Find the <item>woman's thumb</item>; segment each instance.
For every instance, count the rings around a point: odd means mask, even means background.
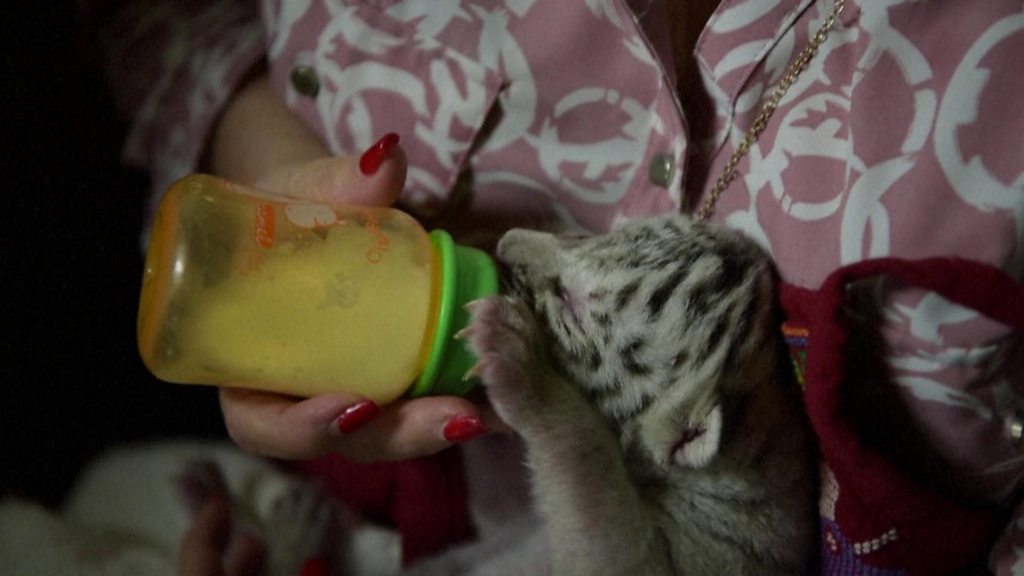
[[[353,155],[324,158],[277,170],[258,183],[259,187],[291,197],[317,201],[340,202],[358,205],[386,206],[393,204],[400,194],[405,182],[407,166],[405,154],[399,144],[399,136],[389,133],[372,145],[360,156]]]

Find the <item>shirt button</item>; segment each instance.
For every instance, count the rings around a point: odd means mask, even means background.
[[[319,78],[315,69],[310,66],[301,65],[294,67],[290,75],[290,79],[293,86],[300,94],[310,97],[315,97],[318,93],[320,86]]]
[[[1014,446],[1019,447],[1024,446],[1024,411],[1018,411],[1009,418],[1007,422],[1007,431]]]
[[[648,169],[648,174],[649,178],[652,183],[662,187],[668,187],[672,180],[675,174],[676,164],[674,157],[668,154],[656,154],[651,158]]]

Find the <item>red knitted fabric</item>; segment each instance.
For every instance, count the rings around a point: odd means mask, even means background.
[[[403,560],[406,564],[469,538],[472,534],[467,507],[467,495],[460,455],[457,450],[451,449],[432,456],[399,462],[359,464],[335,455],[293,464],[298,471],[319,481],[335,496],[349,505],[369,520],[396,528],[402,535]]]
[[[947,574],[961,570],[984,554],[996,537],[998,521],[993,510],[965,507],[944,498],[909,477],[899,466],[859,440],[853,421],[844,414],[840,400],[844,373],[844,355],[848,329],[843,310],[847,286],[853,281],[884,275],[912,286],[935,292],[946,298],[1014,328],[1024,330],[1024,287],[996,268],[967,260],[939,258],[916,261],[885,259],[861,262],[836,271],[816,290],[783,285],[780,298],[789,323],[806,328],[805,400],[810,418],[819,439],[823,456],[838,485],[834,524],[830,529],[837,530],[845,542],[865,542],[885,534],[893,536],[875,550],[859,550],[856,560],[862,567],[879,568],[878,573]]]

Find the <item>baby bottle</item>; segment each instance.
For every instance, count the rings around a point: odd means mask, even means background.
[[[146,366],[159,378],[169,382],[240,386],[303,396],[334,391],[356,392],[382,405],[402,395],[464,394],[474,385],[463,376],[476,360],[455,334],[469,321],[463,304],[497,291],[497,271],[485,252],[455,244],[445,231],[426,232],[413,217],[392,208],[313,203],[282,198],[207,175],[191,175],[175,183],[164,196],[153,227],[146,256],[138,320],[138,345]]]

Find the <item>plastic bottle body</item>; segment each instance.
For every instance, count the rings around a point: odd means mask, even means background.
[[[423,369],[432,341],[438,306],[440,274],[438,256],[426,231],[411,217],[394,209],[298,203],[239,189],[221,179],[193,175],[175,184],[166,194],[154,225],[146,260],[139,318],[139,348],[148,368],[161,379],[173,382],[241,386],[304,396],[333,391],[352,391],[384,404],[403,394]]]

